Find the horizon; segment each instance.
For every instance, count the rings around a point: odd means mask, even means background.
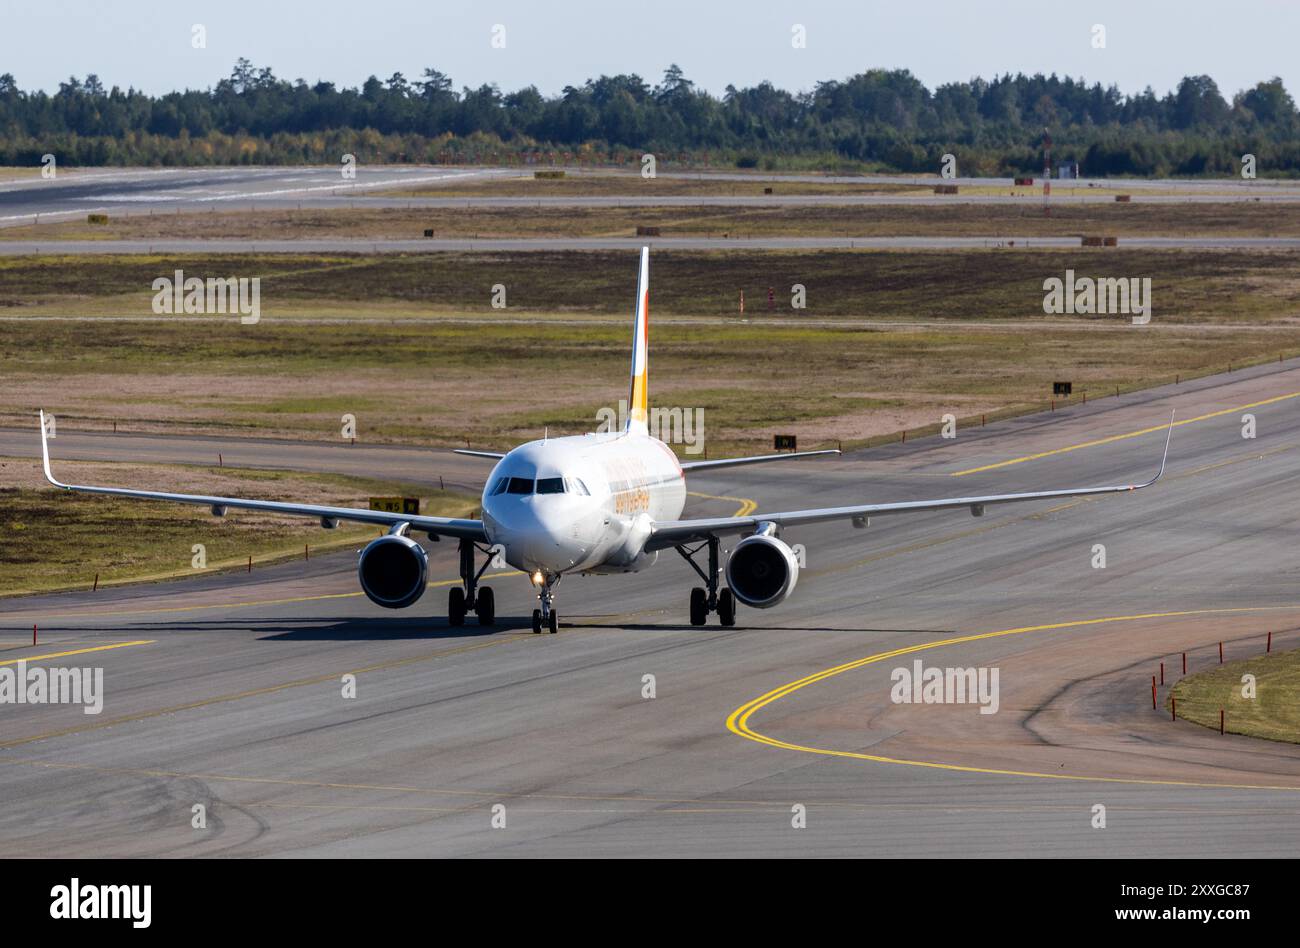
[[[649,15],[636,8],[611,8],[583,0],[563,16],[516,0],[499,0],[489,12],[431,8],[408,0],[395,0],[381,20],[364,16],[347,0],[320,0],[306,16],[301,11],[238,0],[217,5],[139,0],[129,9],[99,7],[90,0],[68,0],[64,3],[19,5],[6,12],[6,28],[0,40],[0,72],[11,73],[20,89],[53,93],[71,76],[97,75],[105,85],[156,95],[212,89],[241,57],[272,69],[279,78],[358,89],[371,74],[382,80],[399,71],[413,81],[429,66],[451,77],[457,89],[494,85],[506,92],[533,86],[550,98],[569,86],[604,75],[637,74],[653,86],[673,62],[700,88],[720,98],[729,84],[743,89],[767,81],[790,93],[811,92],[818,83],[876,70],[906,69],[931,91],[944,84],[1018,74],[1072,77],[1135,97],[1149,87],[1162,98],[1185,76],[1210,75],[1226,99],[1276,76],[1290,91],[1300,86],[1300,70],[1287,39],[1300,31],[1300,5],[1266,1],[1262,16],[1228,16],[1209,2],[1094,3],[1086,13],[1012,0],[991,12],[952,2],[902,8],[876,3],[842,5],[824,2],[695,5],[665,0]],[[1106,27],[1106,47],[1092,48],[1093,24]],[[192,26],[205,26],[205,48],[192,47]],[[805,27],[806,46],[792,47],[794,25]],[[492,29],[504,25],[504,48],[492,48]],[[51,56],[51,36],[62,37],[61,50]],[[250,33],[247,21],[263,24]]]
[[[974,83],[978,80],[989,83],[1002,79],[1029,78],[1057,79],[1062,82],[1072,81],[1081,87],[1092,88],[1100,84],[1103,89],[1116,88],[1125,100],[1144,94],[1148,86],[1138,89],[1126,89],[1084,76],[1072,76],[1068,74],[1012,71],[947,81],[936,86],[927,83],[906,67],[866,66],[857,73],[823,77],[810,89],[795,89],[783,87],[764,78],[751,86],[732,85],[738,92],[769,82],[776,90],[796,96],[814,92],[817,85],[844,81],[873,72],[911,73],[931,96],[942,86]],[[230,79],[241,60],[237,58],[229,71],[205,85],[170,89],[155,92],[119,83],[96,73],[74,74],[60,80],[53,90],[24,86],[20,77],[10,74],[20,92],[30,94],[41,92],[51,96],[57,94],[59,85],[72,79],[84,81],[93,77],[101,83],[106,94],[115,90],[158,98],[175,93],[213,93],[220,82]],[[321,82],[330,83],[338,92],[351,91],[360,92],[367,81],[376,79],[386,84],[394,74],[371,73],[354,84],[341,83],[327,76],[308,77],[279,74],[273,64],[250,61],[249,65],[255,70],[270,69],[275,81],[297,85],[300,81],[310,88]],[[1259,85],[1277,80],[1289,94],[1296,95],[1284,78],[1277,75],[1262,76],[1240,88],[1227,88],[1211,74],[1189,73],[1178,80],[1204,75],[1214,80],[1220,94],[1230,106],[1235,97]],[[656,74],[626,73],[641,79],[651,91],[662,83],[667,69],[676,64],[670,63]],[[726,89],[719,91],[704,88],[684,69],[683,76],[694,88],[722,101],[726,96]],[[473,90],[479,87],[457,82],[454,75],[446,74],[452,85],[449,91],[458,98],[466,88]],[[419,72],[408,73],[399,69],[413,91],[424,78],[422,66]],[[565,84],[579,89],[591,82],[618,74],[598,74]],[[491,82],[504,96],[536,84],[530,83],[516,87],[505,87]],[[1177,84],[1168,90],[1152,89],[1158,100],[1177,94]],[[559,98],[563,90],[554,92],[538,88],[545,98]]]

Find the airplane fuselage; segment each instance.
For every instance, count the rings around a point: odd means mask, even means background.
[[[482,521],[491,545],[499,545],[507,563],[529,573],[539,572],[549,578],[572,572],[631,572],[653,563],[656,555],[643,552],[653,522],[678,519],[683,509],[686,495],[684,472],[672,450],[660,440],[633,431],[538,440],[519,446],[500,460],[489,477],[482,496]]]

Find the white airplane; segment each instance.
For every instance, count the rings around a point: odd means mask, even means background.
[[[493,589],[478,582],[498,552],[509,564],[529,574],[538,591],[539,607],[532,612],[533,632],[558,631],[555,589],[565,574],[635,572],[654,564],[661,550],[676,549],[706,584],[690,590],[690,623],[702,626],[713,611],[723,626],[734,625],[737,601],[752,608],[769,608],[783,602],[794,590],[800,566],[794,552],[780,537],[784,528],[841,519],[863,528],[872,516],[966,507],[980,517],[988,505],[1130,491],[1153,485],[1164,472],[1173,424],[1172,416],[1159,472],[1145,483],[798,510],[700,519],[680,519],[686,496],[685,473],[707,469],[840,453],[826,450],[727,459],[680,462],[668,444],[649,435],[647,382],[649,251],[642,247],[634,319],[629,416],[622,431],[535,440],[504,454],[464,450],[456,452],[498,460],[482,493],[482,519],[455,519],[316,505],[66,484],[56,481],[51,470],[44,418],[40,413],[45,478],[62,489],[210,506],[214,516],[224,516],[229,508],[267,511],[318,518],[325,529],[343,520],[389,526],[388,534],[369,543],[359,554],[358,572],[361,589],[376,604],[393,609],[411,606],[425,592],[428,576],[427,553],[409,534],[416,532],[459,540],[461,586],[449,590],[449,624],[460,625],[473,610],[482,626],[495,623]],[[727,587],[719,588],[720,537],[744,534],[731,552],[725,568]],[[702,568],[694,558],[707,549],[707,567]],[[485,558],[476,570],[476,552]]]

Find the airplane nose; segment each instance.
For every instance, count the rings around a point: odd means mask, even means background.
[[[504,509],[493,509],[492,514],[497,526],[497,539],[505,548],[507,560],[513,565],[529,571],[539,569],[550,573],[570,568],[580,559],[584,552],[575,538],[570,524],[547,504],[538,502],[538,497],[515,498],[513,503],[496,505]]]

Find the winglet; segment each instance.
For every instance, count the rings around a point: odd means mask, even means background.
[[[1171,416],[1167,431],[1166,445],[1165,445],[1159,470],[1155,477],[1142,486],[1149,486],[1155,483],[1163,476],[1166,466],[1168,453],[1174,425],[1175,411],[1171,411]]]
[[[47,430],[43,410],[40,410],[39,415],[43,464],[45,476],[48,482],[57,487],[67,489],[67,486],[56,480],[52,474],[48,448],[48,441]]]

